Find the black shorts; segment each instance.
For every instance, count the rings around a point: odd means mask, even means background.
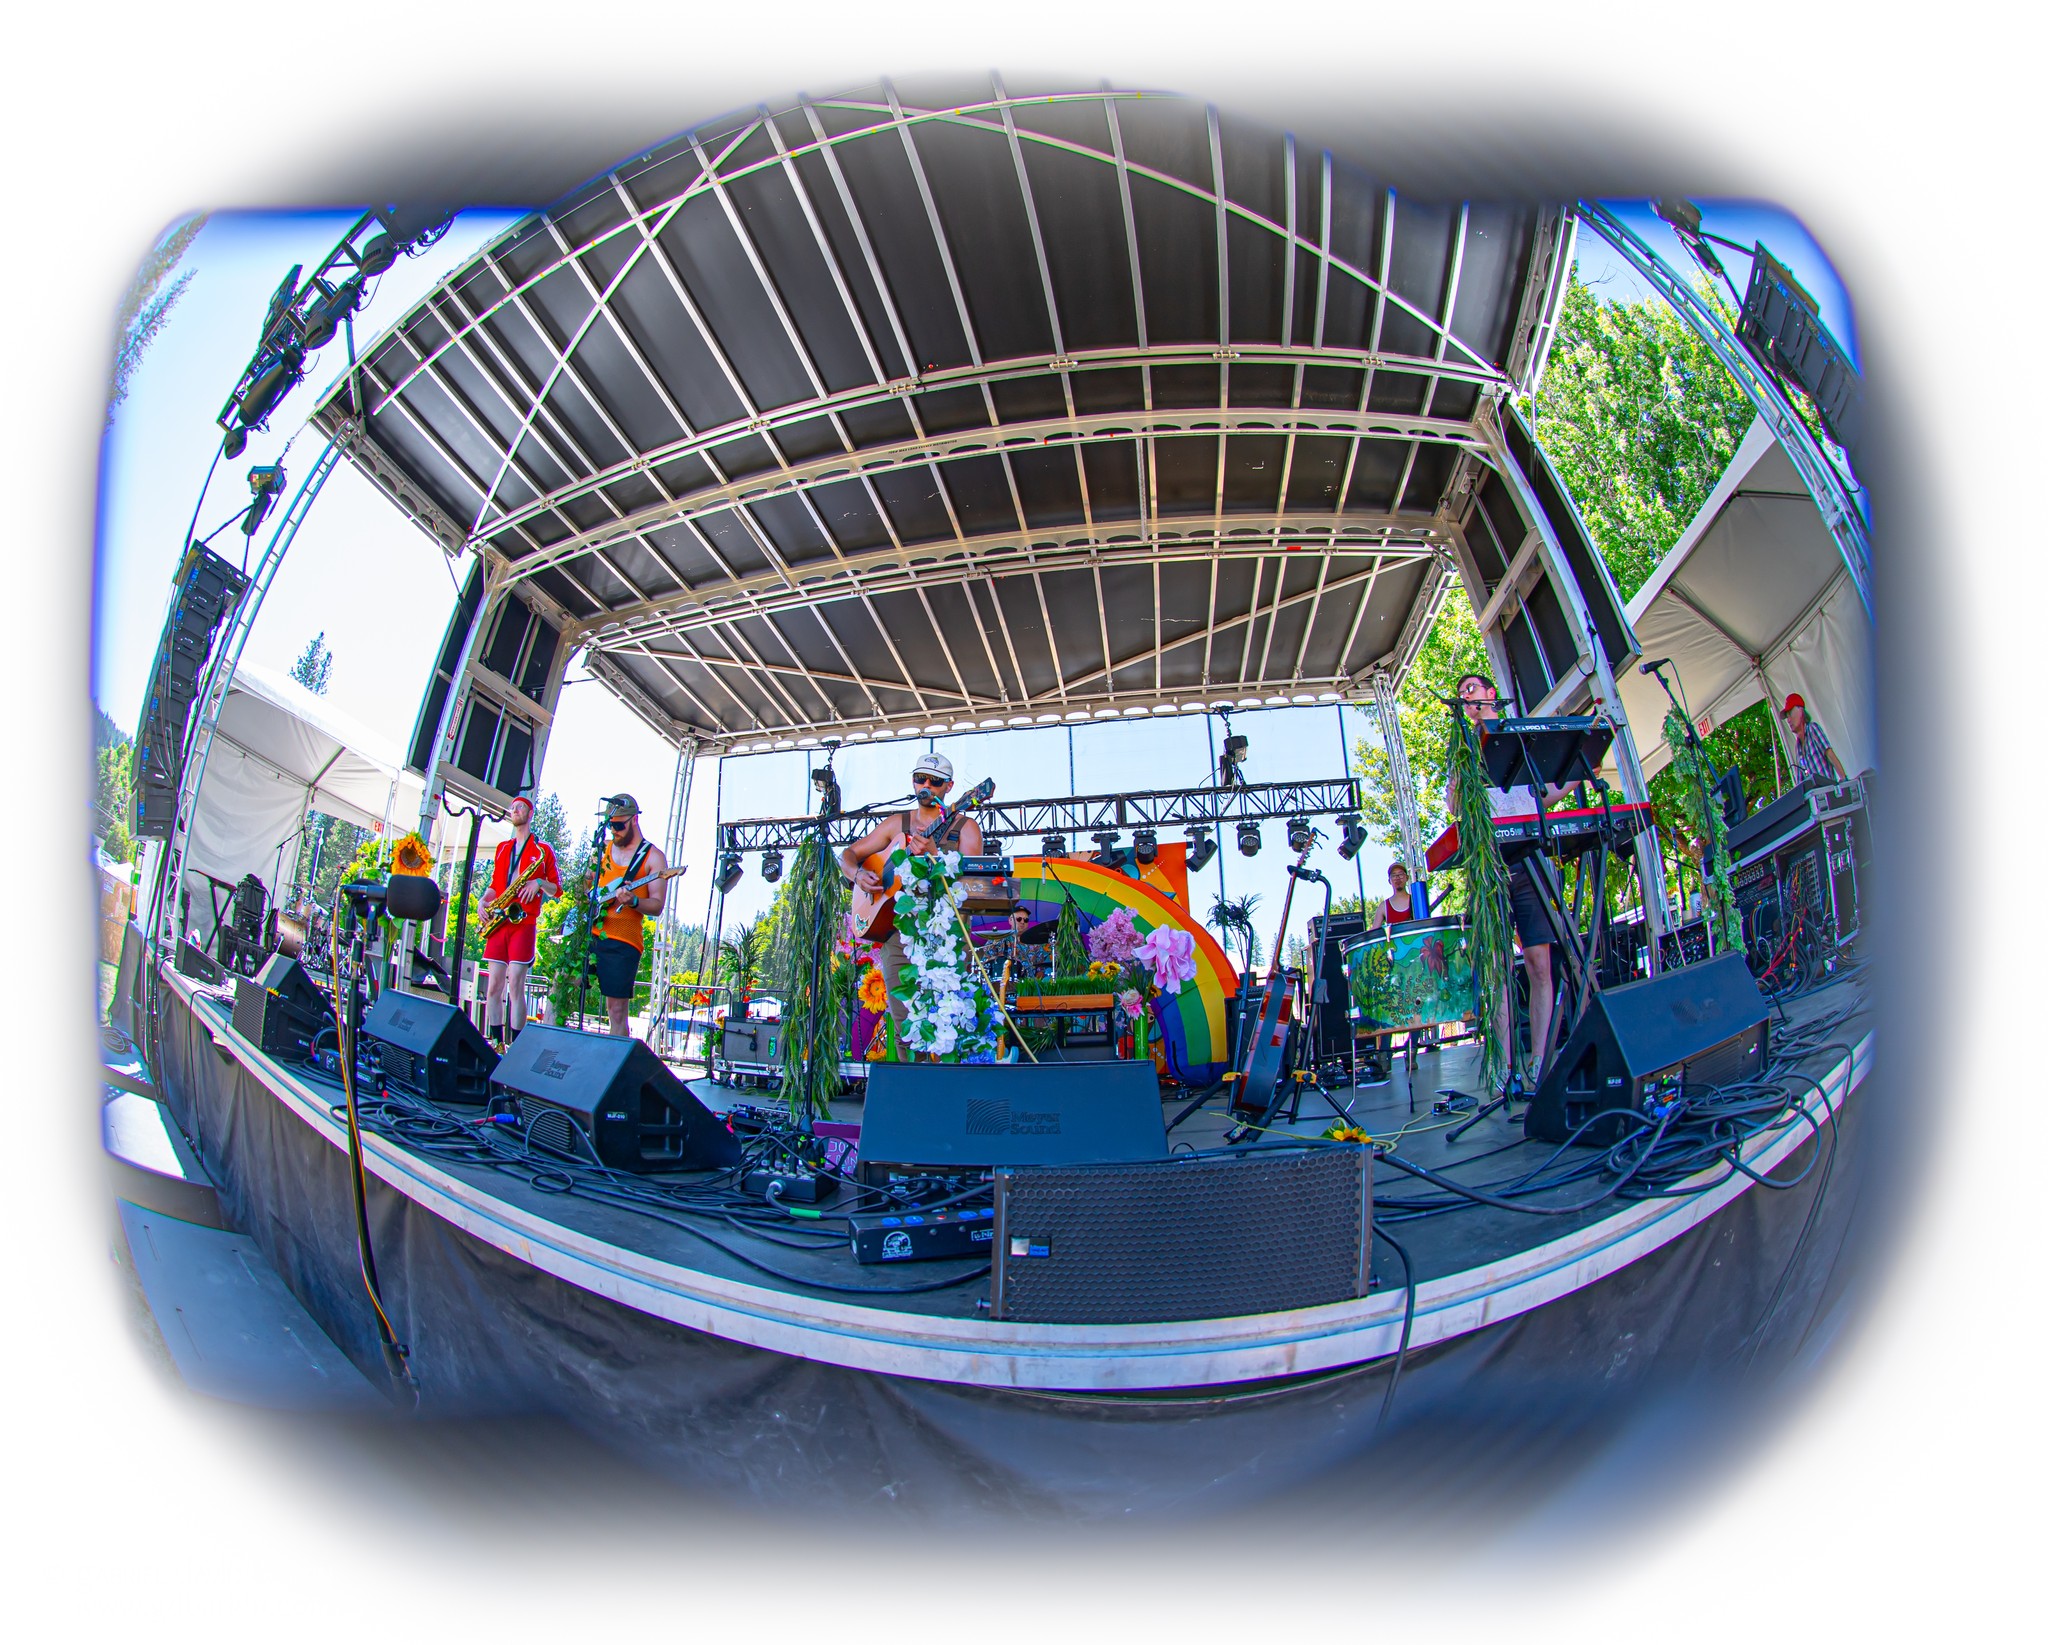
[[[1552,944],[1555,940],[1552,925],[1532,878],[1524,866],[1518,864],[1509,870],[1508,887],[1511,918],[1515,933],[1525,951],[1531,947]]]
[[[591,944],[592,967],[601,993],[607,999],[631,999],[643,954],[641,950],[622,940],[609,937],[598,937]]]

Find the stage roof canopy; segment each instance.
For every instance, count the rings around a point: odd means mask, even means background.
[[[1707,731],[1762,699],[1781,705],[1787,693],[1798,692],[1825,728],[1846,770],[1853,774],[1876,764],[1873,635],[1858,595],[1817,506],[1778,444],[1758,418],[1698,514],[1626,609],[1646,656],[1669,656],[1692,713]],[[1617,680],[1648,774],[1663,768],[1670,755],[1656,731],[1669,705],[1656,681],[1631,670]]]
[[[1496,402],[1531,386],[1550,341],[1573,229],[1566,207],[1399,197],[1354,165],[1194,101],[1131,90],[1051,90],[987,81],[904,83],[721,118],[618,167],[494,241],[373,346],[317,413],[363,471],[449,550],[473,546],[657,730],[723,750],[1220,705],[1331,700],[1407,667],[1451,578]]]

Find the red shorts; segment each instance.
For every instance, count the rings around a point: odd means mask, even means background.
[[[535,958],[537,917],[530,913],[526,919],[502,925],[485,940],[484,954],[486,960],[531,964]]]

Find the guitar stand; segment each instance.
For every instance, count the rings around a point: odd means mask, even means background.
[[[1321,1095],[1336,1115],[1342,1118],[1345,1123],[1356,1126],[1357,1122],[1348,1105],[1341,1101],[1324,1081],[1318,1069],[1296,1069],[1292,1075],[1291,1088],[1285,1100],[1285,1123],[1292,1124],[1300,1123],[1300,1109],[1306,1086]]]

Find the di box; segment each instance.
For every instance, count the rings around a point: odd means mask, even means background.
[[[1133,1164],[1001,1169],[995,1172],[992,1317],[1030,1323],[1130,1324],[1225,1318],[1303,1309],[1358,1298],[1370,1282],[1371,1149],[1335,1143],[1308,1147],[1267,1147]]]
[[[874,1181],[887,1166],[906,1166],[944,1173],[1001,1166],[1163,1159],[1167,1146],[1156,1074],[1145,1060],[1083,1063],[966,1065],[877,1063],[872,1066],[864,1104],[860,1148],[864,1176]]]
[[[591,1158],[616,1169],[638,1172],[721,1169],[741,1162],[741,1145],[731,1131],[640,1040],[530,1023],[509,1047],[496,1069],[495,1084],[517,1096],[522,1118],[536,1143],[572,1157]]]
[[[1596,1113],[1608,1109],[1646,1110],[1652,1104],[1757,1077],[1767,1062],[1769,1009],[1742,956],[1731,951],[1702,962],[1664,971],[1658,976],[1595,992],[1587,1011],[1539,1085],[1524,1122],[1527,1137],[1547,1142],[1610,1146],[1624,1134],[1626,1122],[1619,1116],[1573,1133]]]
[[[363,1019],[362,1036],[376,1045],[385,1082],[438,1105],[481,1106],[488,1102],[490,1081],[498,1056],[466,1014],[453,1004],[386,988]]]
[[[274,954],[256,977],[236,977],[232,1022],[236,1032],[273,1058],[309,1061],[314,1041],[323,1030],[332,1030],[336,1019],[327,995],[296,960]]]

